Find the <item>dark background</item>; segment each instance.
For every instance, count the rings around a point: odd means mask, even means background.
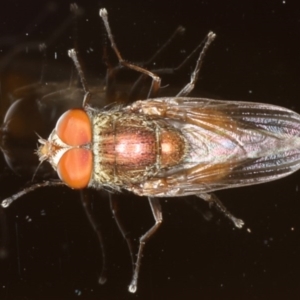
[[[0,299],[241,299],[299,299],[300,289],[300,201],[299,190],[300,177],[297,173],[282,180],[258,186],[216,192],[231,211],[246,222],[244,229],[238,230],[218,212],[212,209],[213,217],[209,223],[183,199],[163,200],[164,224],[148,244],[144,254],[137,294],[130,294],[127,290],[131,276],[131,267],[127,247],[114,222],[105,193],[91,193],[95,213],[99,219],[108,251],[108,282],[102,286],[96,284],[103,263],[96,237],[85,216],[78,193],[65,188],[46,188],[23,197],[5,211],[2,217],[2,259],[0,263]],[[124,57],[131,61],[143,61],[150,57],[179,24],[186,28],[186,35],[177,39],[160,61],[160,66],[176,66],[212,29],[218,35],[206,58],[195,95],[206,95],[220,99],[253,101],[277,104],[300,112],[299,97],[300,87],[300,6],[296,0],[244,1],[151,0],[143,1],[77,1],[84,13],[77,27],[71,24],[58,35],[60,26],[70,15],[68,1],[52,1],[49,6],[41,1],[18,1],[2,2],[0,11],[1,113],[3,118],[12,100],[18,97],[12,96],[17,89],[39,81],[42,65],[42,55],[29,42],[48,43],[46,72],[44,82],[52,81],[66,87],[72,72],[72,64],[66,53],[76,41],[89,82],[100,85],[106,70],[101,62],[104,35],[98,12],[100,7],[107,7],[113,33]],[[134,236],[138,238],[153,222],[147,200],[126,193],[118,196],[122,203],[122,210]],[[0,195],[2,199],[18,191],[32,176],[16,176],[1,159]],[[189,75],[194,65],[194,61],[174,78],[167,77],[163,83],[176,93],[189,79]],[[122,88],[134,80],[134,74],[130,73],[127,77],[121,76]],[[27,164],[20,159],[20,169],[26,173]],[[28,113],[28,124],[34,121],[33,116]],[[199,203],[204,212],[209,208],[203,203]],[[53,112],[58,104],[53,100]]]

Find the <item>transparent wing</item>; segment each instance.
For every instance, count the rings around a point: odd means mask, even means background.
[[[222,101],[200,98],[159,98],[157,99],[137,102],[125,109],[141,113],[161,119],[175,127],[185,136],[188,146],[186,155],[182,163],[175,168],[163,171],[155,178],[149,180],[139,189],[140,193],[150,195],[170,196],[194,194],[228,188],[260,183],[277,179],[286,176],[300,168],[300,116],[293,111],[273,105],[257,103],[232,101]]]

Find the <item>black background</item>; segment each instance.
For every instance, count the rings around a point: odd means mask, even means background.
[[[210,223],[181,199],[162,200],[164,223],[145,249],[137,294],[130,294],[127,290],[131,275],[130,259],[125,243],[114,222],[105,193],[93,193],[95,211],[103,228],[108,254],[108,282],[102,286],[97,284],[102,262],[97,240],[84,214],[78,193],[65,188],[47,188],[25,196],[5,211],[8,239],[6,246],[7,255],[0,261],[0,299],[231,299],[299,299],[300,289],[300,197],[298,191],[300,177],[298,172],[288,178],[258,186],[221,191],[216,193],[235,214],[247,223],[242,230],[235,229],[229,221],[213,210],[213,217]],[[78,32],[75,39],[89,80],[97,83],[105,75],[105,67],[101,64],[103,31],[98,12],[100,7],[107,7],[114,36],[125,58],[131,61],[143,61],[150,57],[179,24],[186,28],[186,34],[177,40],[160,62],[161,66],[175,66],[202,40],[209,30],[216,32],[217,38],[206,57],[195,95],[207,95],[220,99],[253,101],[277,104],[300,112],[299,97],[300,87],[300,6],[296,0],[245,1],[200,1],[182,0],[112,1],[77,1],[85,13],[78,23]],[[34,41],[49,42],[59,26],[69,15],[69,1],[52,1],[53,13],[48,12],[35,27],[34,19],[48,6],[40,1],[19,1],[2,2],[0,13],[1,60],[6,62],[17,46]],[[8,106],[7,94],[18,87],[38,81],[41,68],[41,54],[33,49],[21,48],[7,67],[20,72],[12,86],[4,86],[6,73],[1,68],[1,112],[3,117]],[[72,24],[48,47],[48,79],[59,82],[68,81],[73,64],[67,57],[67,50],[74,45]],[[138,237],[153,223],[147,200],[126,193],[118,196],[123,202],[124,217],[128,219],[134,236]],[[0,196],[4,198],[19,190],[29,178],[18,177],[9,171],[2,160],[2,170]],[[193,62],[189,67],[178,74],[175,80],[168,78],[162,83],[177,91],[188,81]],[[130,74],[122,83],[129,83],[134,74]],[[32,23],[34,29],[26,31]],[[33,121],[28,115],[28,123]],[[58,58],[54,60],[55,51]]]

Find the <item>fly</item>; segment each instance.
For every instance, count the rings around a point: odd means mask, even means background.
[[[100,9],[100,16],[104,23],[111,46],[117,57],[120,66],[139,72],[143,76],[152,77],[152,83],[147,100],[141,100],[124,107],[118,107],[108,110],[100,110],[92,108],[89,103],[91,95],[87,87],[83,73],[74,49],[68,51],[80,76],[85,93],[81,109],[72,109],[63,114],[58,121],[55,128],[47,139],[39,139],[40,144],[37,153],[41,162],[48,161],[57,172],[60,180],[37,183],[2,201],[2,206],[7,207],[18,198],[41,187],[50,186],[66,185],[74,189],[88,188],[114,190],[120,191],[124,189],[139,195],[148,197],[150,206],[156,223],[140,238],[137,256],[133,260],[133,276],[128,290],[133,293],[136,291],[142,256],[145,244],[160,226],[163,220],[159,197],[176,197],[194,195],[214,204],[240,229],[245,223],[232,215],[212,192],[219,190],[263,183],[284,177],[300,169],[300,115],[288,109],[268,104],[233,101],[222,101],[204,98],[188,98],[195,85],[205,55],[216,34],[209,32],[189,82],[175,97],[157,98],[161,80],[155,73],[124,60],[114,40],[109,23],[106,9]]]

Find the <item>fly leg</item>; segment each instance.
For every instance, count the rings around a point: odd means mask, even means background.
[[[106,252],[105,245],[103,240],[103,236],[101,230],[101,228],[99,224],[96,220],[95,215],[93,211],[89,195],[87,194],[88,190],[81,190],[80,193],[81,201],[85,211],[87,217],[94,231],[97,235],[98,241],[101,249],[102,257],[102,269],[101,274],[98,280],[99,284],[103,284],[106,282],[107,278],[106,274],[107,270],[107,265]]]
[[[216,206],[219,211],[221,212],[228,218],[232,221],[237,228],[242,228],[244,224],[244,221],[241,219],[239,219],[232,215],[218,198],[215,194],[202,193],[197,195],[196,196]]]
[[[213,32],[209,32],[206,38],[204,46],[199,56],[194,70],[192,74],[191,75],[190,82],[175,96],[178,97],[183,97],[188,95],[194,88],[196,82],[198,78],[199,72],[201,68],[205,54],[206,54],[209,47],[211,43],[212,43],[216,36]]]
[[[180,34],[182,35],[185,31],[185,27],[179,26],[174,32],[171,36],[155,53],[148,61],[142,64],[144,68],[145,68],[151,65],[161,54],[163,52],[167,49],[176,36]],[[143,73],[134,83],[130,91],[128,99],[128,103],[135,101],[138,99],[138,94],[141,90],[142,84],[147,76]],[[159,74],[172,74],[180,68],[181,68],[182,63],[179,67],[172,69],[167,68],[161,69],[151,69],[151,71],[158,75]]]
[[[135,255],[134,244],[131,236],[129,231],[126,228],[121,219],[118,201],[116,199],[113,195],[114,194],[109,193],[109,197],[110,207],[116,223],[118,227],[118,228],[126,242],[130,254],[132,265],[132,269],[133,273],[135,269]]]
[[[198,74],[200,70],[204,57],[205,54],[208,49],[209,46],[214,39],[215,38],[215,34],[211,32],[209,32],[205,39],[199,44],[196,47],[178,66],[173,68],[151,69],[151,71],[155,73],[157,75],[163,75],[167,74],[172,75],[184,68],[198,50],[200,48],[203,46],[203,48],[198,59],[197,64],[194,71],[191,76],[191,81],[187,86],[186,84],[185,88],[180,91],[177,96],[187,96],[192,90],[193,89],[198,77]],[[145,75],[141,75],[138,79],[134,84],[132,89],[130,95],[131,100],[136,100],[138,99],[132,97],[134,91],[137,85],[139,85],[141,81],[145,78]],[[177,30],[181,29],[182,30],[180,26]],[[147,63],[147,64],[152,61],[152,59]]]
[[[103,59],[104,62],[107,67],[106,83],[105,88],[106,86],[106,93],[107,101],[115,98],[114,91],[115,80],[117,73],[121,70],[122,66],[118,65],[119,66],[112,66],[109,61],[106,46],[106,44],[102,52],[104,52]],[[183,35],[185,29],[181,26],[179,26],[166,41],[147,61],[139,63],[134,63],[142,67],[147,68],[153,64],[170,45],[173,41],[179,35]],[[135,81],[130,90],[128,97],[124,103],[124,99],[122,99],[123,104],[130,103],[140,98],[140,94],[143,84],[145,80],[148,76],[142,73],[136,81]],[[155,69],[153,72],[157,74]],[[112,100],[108,103],[113,102]]]
[[[2,199],[1,206],[5,208],[9,206],[10,204],[18,199],[23,196],[40,188],[46,187],[61,186],[67,186],[61,181],[44,181],[44,182],[33,184],[31,186],[24,188],[20,191],[9,197],[3,200]]]
[[[91,94],[88,88],[85,76],[78,58],[77,53],[75,49],[70,49],[68,52],[69,57],[72,59],[77,71],[85,94],[82,105],[84,109],[87,108],[88,105],[91,98]]]
[[[197,182],[194,184],[188,183],[192,178],[195,182],[197,177],[197,172],[189,172],[185,170],[171,175],[165,178],[154,178],[150,179],[143,184],[135,187],[130,190],[138,195],[142,196],[161,197],[174,197],[181,196],[194,195],[216,206],[218,210],[222,212],[225,216],[231,220],[237,228],[241,228],[244,224],[243,220],[239,219],[232,215],[217,197],[217,196],[213,194],[204,193],[197,193],[197,189],[199,192],[199,188],[203,188],[203,182],[200,186]],[[203,175],[203,170],[199,168],[198,172]]]
[[[117,57],[120,65],[136,71],[148,76],[152,78],[152,83],[149,91],[148,98],[152,98],[156,96],[160,88],[161,82],[161,78],[152,72],[145,69],[141,67],[128,62],[123,59],[120,53],[114,40],[108,20],[108,15],[107,11],[104,7],[103,9],[100,9],[100,16],[102,19],[108,35],[109,41],[110,39],[111,46]]]
[[[143,251],[146,243],[151,236],[155,233],[161,224],[163,219],[162,214],[161,206],[158,198],[152,198],[148,197],[149,203],[155,220],[155,224],[143,235],[140,237],[138,251],[136,259],[135,257],[135,253],[132,240],[125,228],[123,224],[119,215],[119,211],[117,203],[115,199],[110,195],[110,201],[111,209],[115,218],[118,227],[123,236],[127,243],[131,257],[133,268],[133,273],[131,282],[129,286],[129,292],[135,293],[137,289],[137,285]]]
[[[158,198],[152,198],[148,197],[149,203],[155,220],[155,224],[143,235],[140,238],[139,243],[139,247],[135,264],[132,280],[129,286],[129,291],[133,293],[135,293],[137,289],[137,283],[140,269],[141,261],[143,255],[143,251],[146,244],[146,243],[149,239],[157,230],[160,226],[162,222],[163,219],[161,206]]]

